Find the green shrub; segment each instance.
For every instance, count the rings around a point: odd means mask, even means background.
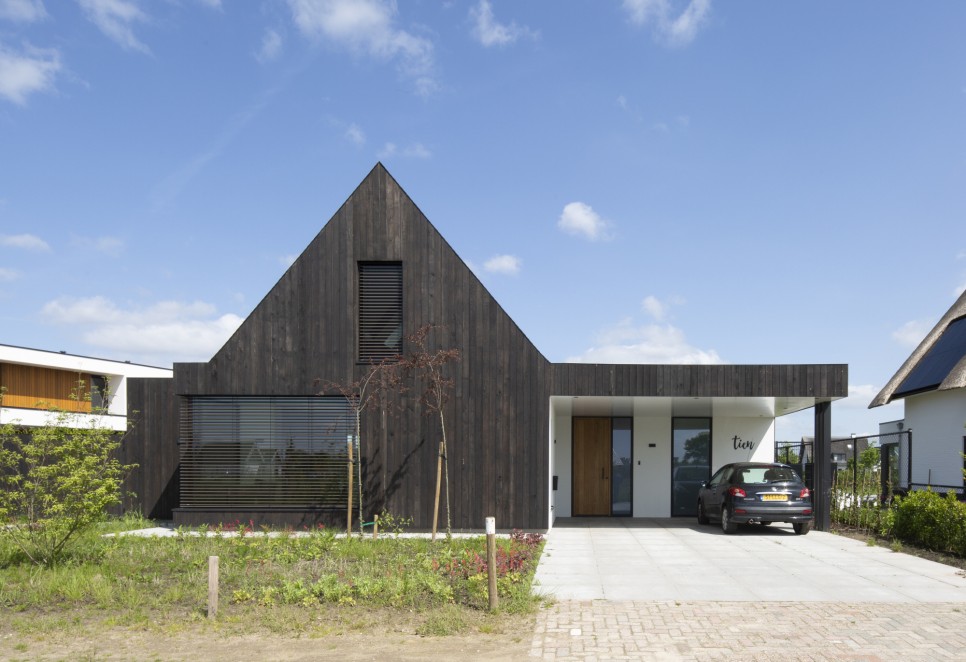
[[[121,502],[121,483],[126,472],[135,465],[121,465],[116,456],[120,443],[120,435],[106,426],[102,420],[105,410],[92,407],[92,414],[84,425],[74,428],[75,419],[70,412],[52,408],[48,412],[45,424],[26,431],[11,423],[0,426],[0,536],[6,539],[0,549],[0,559],[5,563],[17,560],[8,550],[11,543],[34,564],[50,566],[63,559],[68,551],[68,543],[75,542],[95,525],[105,519],[107,508]],[[75,399],[90,397],[82,391],[82,381],[73,395]],[[0,405],[4,389],[0,388]]]
[[[957,501],[955,492],[950,492],[943,496],[929,490],[913,492],[899,501],[895,509],[892,531],[894,536],[907,542],[940,552],[947,552],[966,557],[966,503]]]

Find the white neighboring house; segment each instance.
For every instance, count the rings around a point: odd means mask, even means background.
[[[955,488],[962,494],[964,483],[963,470],[966,465],[962,455],[966,450],[966,292],[964,292],[930,332],[871,403],[870,408],[881,406],[900,399],[904,400],[905,418],[894,423],[894,429],[911,431],[911,466],[901,468],[902,482],[914,488],[927,486]]]
[[[100,425],[119,431],[127,430],[127,379],[131,377],[171,377],[173,372],[169,369],[131,363],[0,344],[0,386],[5,389],[0,410],[0,424],[14,422],[26,428],[45,425],[50,418],[49,409],[53,407],[68,412],[68,424],[78,427],[86,427],[92,424],[92,411],[106,406],[106,414],[97,415]],[[89,395],[91,399],[79,399],[70,397],[80,383]]]

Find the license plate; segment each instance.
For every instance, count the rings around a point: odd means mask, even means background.
[[[784,494],[765,494],[761,496],[763,501],[787,501],[788,497]]]

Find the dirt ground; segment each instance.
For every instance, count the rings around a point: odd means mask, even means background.
[[[901,544],[897,547],[901,552],[955,567],[966,573],[966,558],[921,548],[908,544]],[[834,524],[831,531],[836,534],[867,542],[872,538],[877,545],[891,549],[894,541],[881,536],[872,536],[867,532],[840,525]]]
[[[250,660],[276,660],[285,662],[333,659],[353,661],[374,660],[491,660],[503,662],[527,659],[536,616],[502,617],[497,632],[482,632],[477,628],[468,628],[464,633],[445,636],[422,636],[409,632],[376,628],[362,632],[333,632],[329,626],[297,633],[279,634],[264,630],[251,634],[236,632],[241,626],[213,628],[202,622],[185,626],[146,629],[97,625],[88,631],[72,626],[65,631],[24,634],[13,626],[10,619],[0,616],[0,660],[138,660],[238,662]]]
[[[10,646],[0,643],[0,659],[9,660],[204,660],[234,662],[245,660],[269,660],[290,661],[332,659],[356,661],[369,660],[483,660],[506,661],[526,659],[530,648],[531,632],[526,632],[526,637],[478,633],[440,637],[424,637],[400,634],[376,637],[364,634],[327,636],[318,638],[282,636],[269,634],[214,636],[199,632],[183,631],[176,634],[133,632],[125,628],[102,632],[92,639],[76,638],[66,641],[56,637],[35,640],[18,638],[19,646]]]

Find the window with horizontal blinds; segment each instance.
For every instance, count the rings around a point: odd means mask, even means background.
[[[359,266],[359,313],[358,326],[359,334],[358,345],[359,361],[367,363],[376,362],[398,356],[402,351],[402,331],[403,327],[402,312],[402,264],[398,262],[360,262]]]
[[[354,438],[354,419],[347,401],[340,397],[260,397],[207,396],[183,398],[180,436],[181,484],[181,506],[231,508],[282,507],[324,508],[345,506],[347,498],[347,475],[348,445]]]

